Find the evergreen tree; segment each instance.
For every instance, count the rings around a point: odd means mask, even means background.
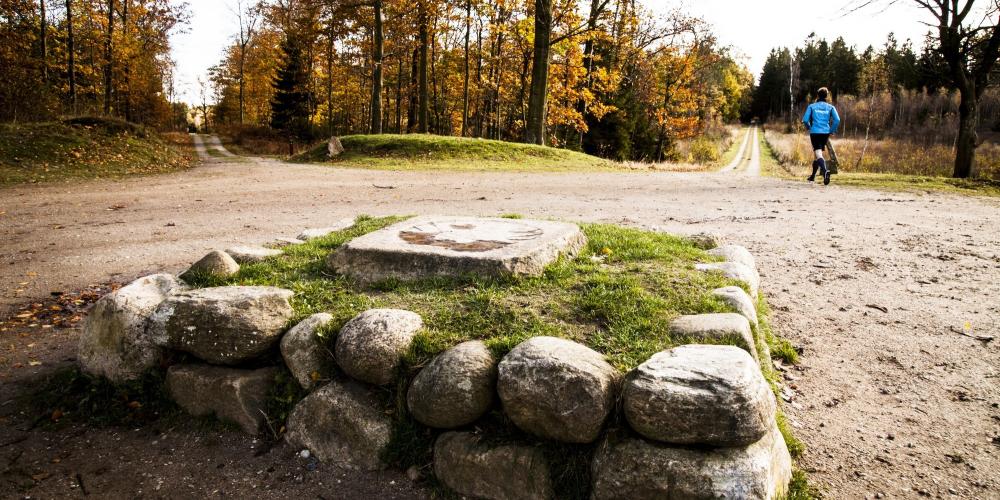
[[[791,58],[791,53],[787,48],[779,49],[773,49],[769,55],[763,68],[759,83],[754,92],[751,108],[751,114],[756,118],[765,122],[771,118],[780,116],[783,112],[787,112],[789,99],[789,85]]]
[[[275,91],[271,104],[271,126],[276,129],[283,130],[291,136],[306,139],[310,137],[310,115],[309,70],[302,45],[298,37],[293,34],[288,34],[282,41],[282,50],[284,57],[273,84]]]

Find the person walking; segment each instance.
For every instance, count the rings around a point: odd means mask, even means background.
[[[807,108],[802,120],[804,125],[809,129],[811,142],[816,158],[812,165],[812,173],[808,178],[808,182],[814,182],[818,170],[822,174],[824,185],[828,185],[830,181],[830,172],[826,164],[824,153],[831,135],[837,132],[841,119],[835,107],[828,102],[829,96],[829,90],[824,87],[817,91],[817,100]]]

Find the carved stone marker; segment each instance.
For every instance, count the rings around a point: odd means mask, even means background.
[[[488,276],[539,275],[546,265],[556,260],[561,254],[574,255],[586,244],[586,239],[579,227],[573,224],[546,221],[493,218],[455,217],[420,217],[403,222],[352,240],[330,255],[327,263],[331,270],[351,276],[363,282],[375,282],[391,278],[412,279],[435,276],[483,275]]]

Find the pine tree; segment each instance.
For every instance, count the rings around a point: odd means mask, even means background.
[[[309,105],[310,99],[309,86],[309,70],[302,45],[297,37],[293,34],[288,34],[282,42],[282,50],[284,57],[273,84],[275,91],[271,104],[271,127],[284,131],[291,136],[306,139],[310,137],[310,114]]]

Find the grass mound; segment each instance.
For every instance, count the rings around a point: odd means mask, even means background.
[[[616,170],[615,163],[579,152],[542,146],[493,140],[417,134],[398,135],[394,134],[377,135],[356,135],[340,137],[346,152],[331,160],[327,156],[326,142],[292,158],[292,161],[307,163],[325,163],[344,166],[380,169],[409,170],[427,169],[446,170],[502,170],[537,171]]]
[[[96,117],[80,117],[58,122],[15,124],[0,124],[0,186],[28,182],[47,182],[79,179],[116,178],[132,175],[164,173],[189,167],[192,159],[166,143],[154,133],[138,125],[120,120]]]

